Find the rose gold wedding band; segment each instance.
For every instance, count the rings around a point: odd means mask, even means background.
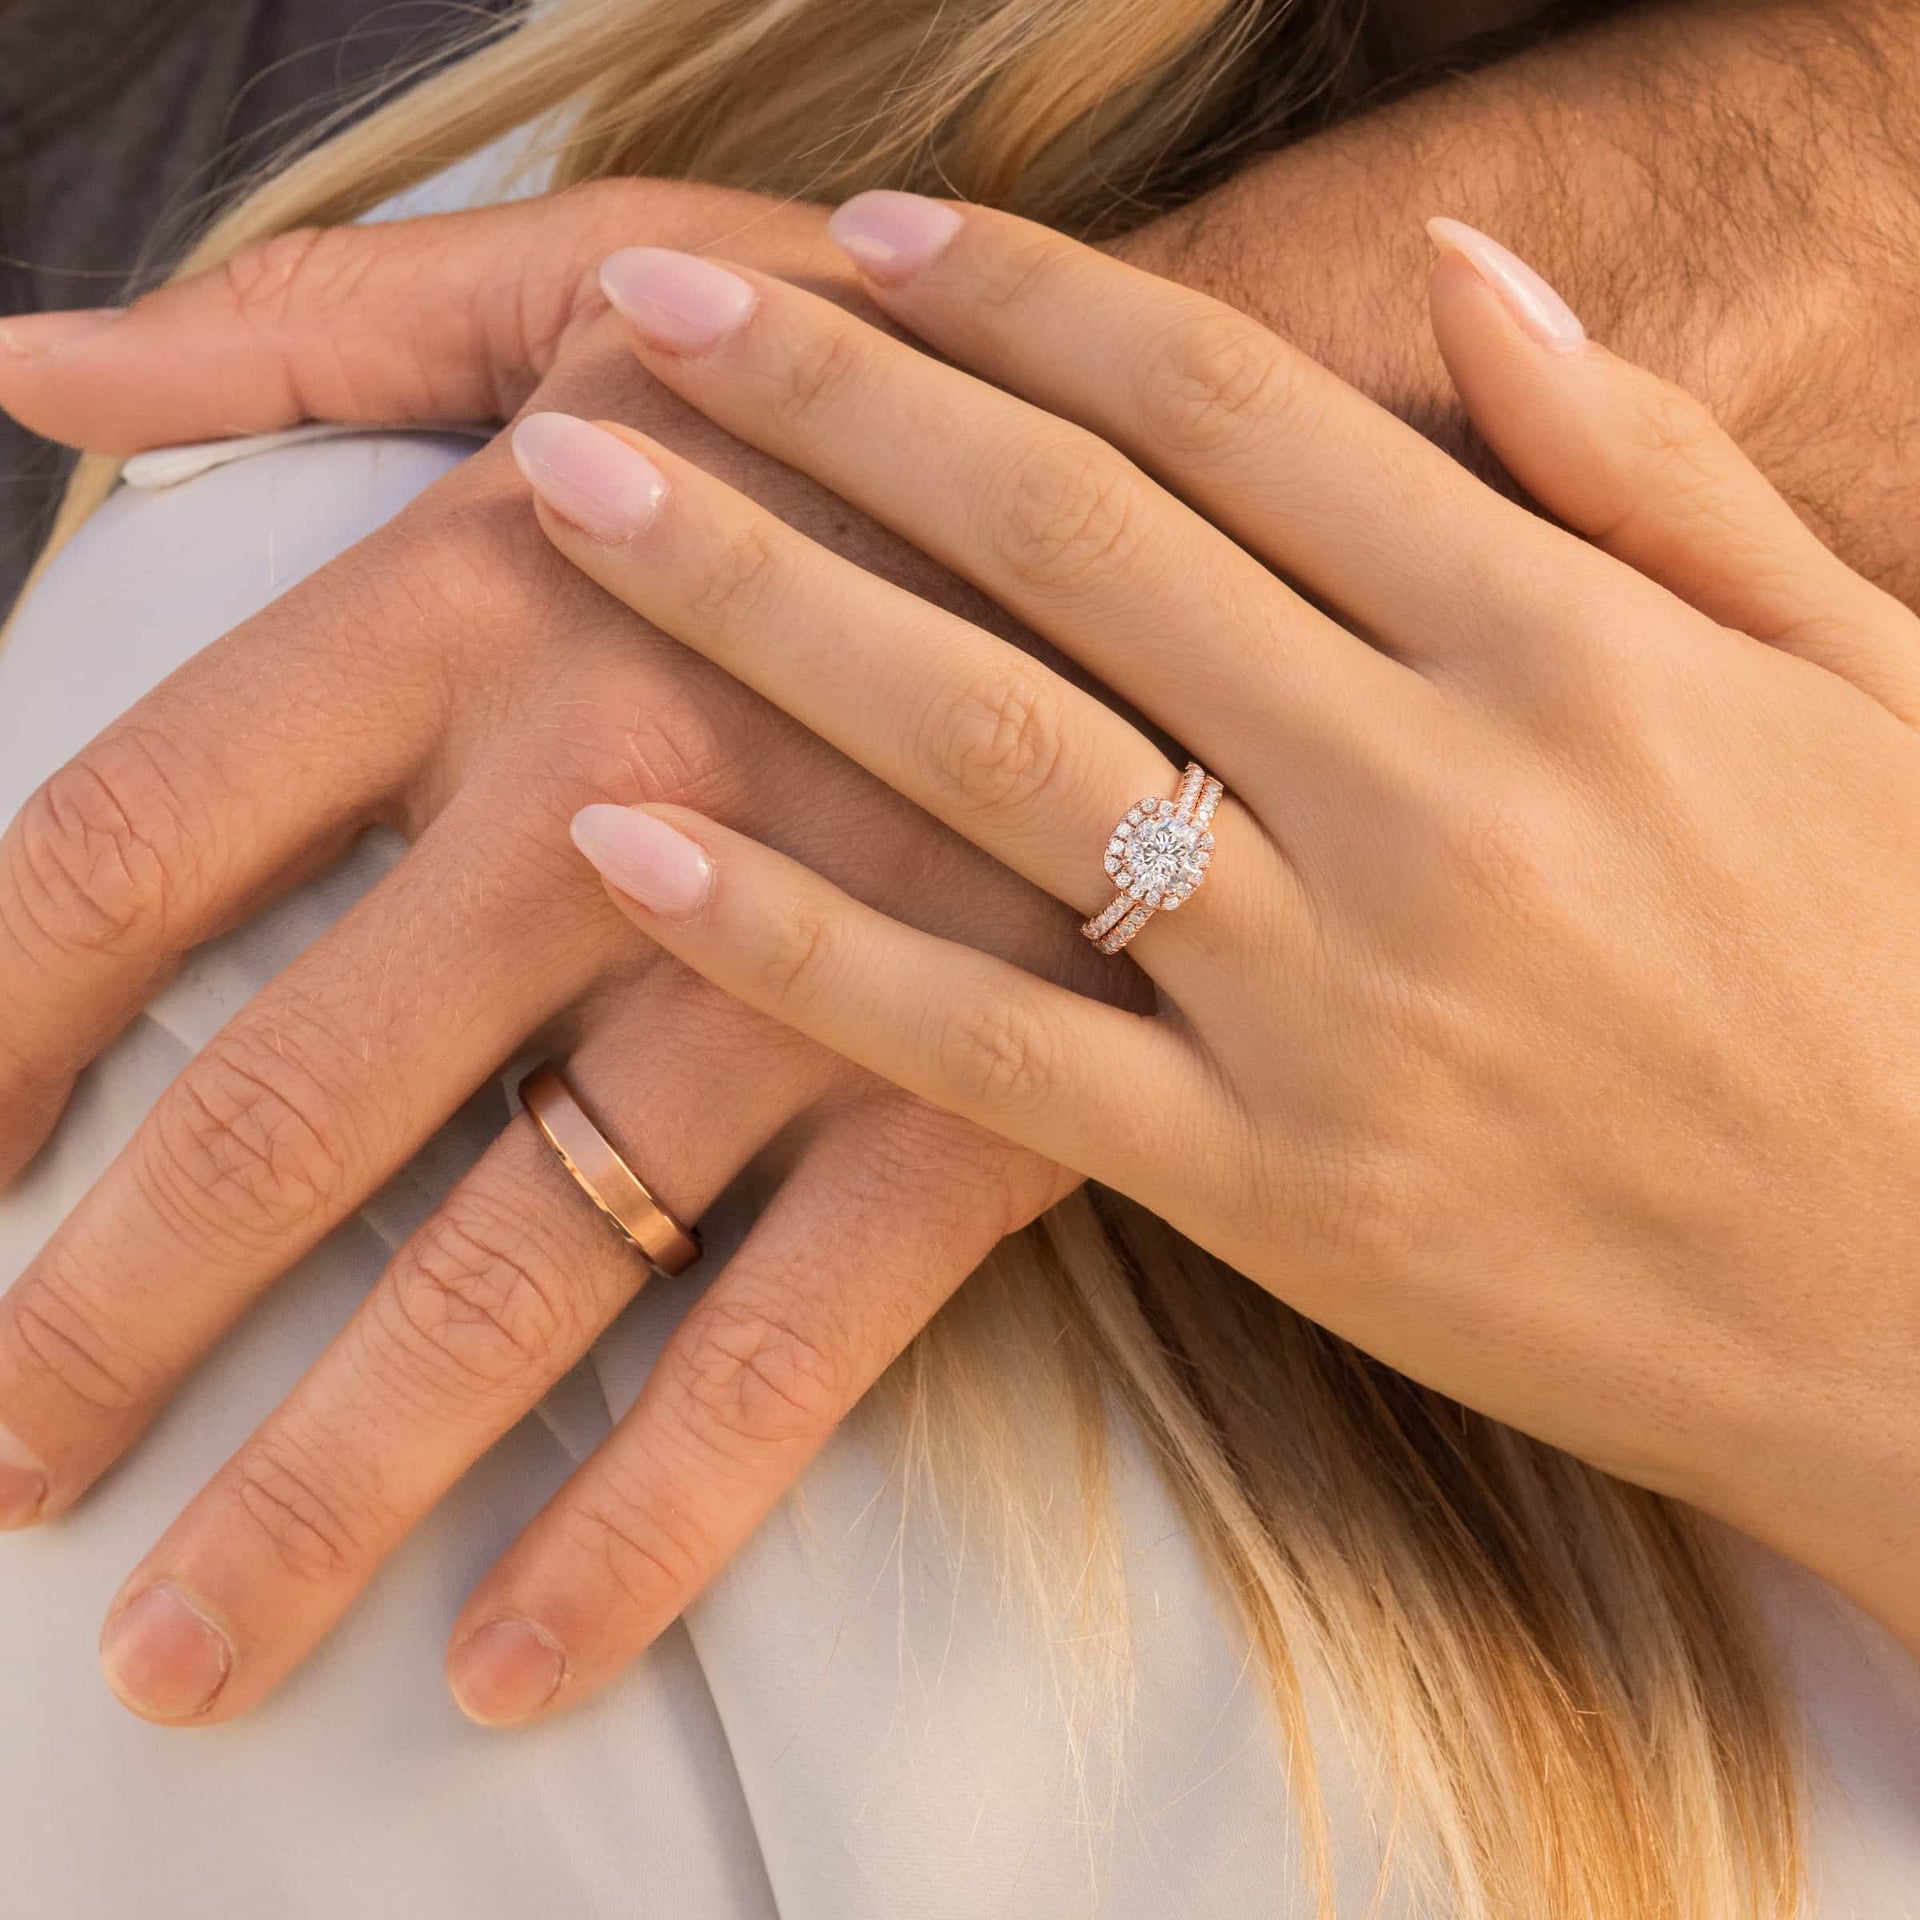
[[[561,1072],[550,1064],[534,1070],[520,1085],[520,1101],[582,1190],[619,1231],[657,1269],[665,1275],[680,1273],[700,1256],[698,1235],[682,1226],[654,1197],[576,1098]]]

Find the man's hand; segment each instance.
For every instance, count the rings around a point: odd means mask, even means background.
[[[1477,467],[1495,467],[1468,425],[1425,324],[1426,216],[1448,213],[1501,236],[1565,293],[1595,336],[1701,397],[1825,542],[1878,584],[1920,606],[1920,366],[1912,323],[1920,299],[1920,18],[1907,0],[1670,0],[1644,6],[1412,95],[1261,160],[1206,198],[1121,242],[1125,258],[1248,311]]]
[[[390,1176],[498,1064],[539,1035],[669,1207],[694,1218],[748,1159],[778,1140],[785,1179],[754,1233],[687,1318],[631,1416],[546,1516],[541,1573],[571,1600],[564,1657],[478,1596],[456,1636],[453,1677],[469,1712],[506,1721],[593,1690],[674,1617],[777,1498],[866,1387],[996,1241],[1063,1193],[1067,1177],[800,1044],[636,941],[566,838],[573,811],[603,794],[697,804],[788,847],[869,898],[1098,991],[1102,968],[1064,914],[692,654],[658,637],[551,554],[504,446],[480,453],[387,527],[193,660],[46,784],[0,843],[0,1161],[16,1169],[35,1148],[75,1077],[187,950],[381,820],[414,841],[408,859],[232,1022],[182,1074],[108,1173],[0,1303],[0,1418],[30,1458],[0,1478],[15,1523],[61,1511],[113,1461],[247,1302]],[[284,239],[40,356],[0,361],[0,401],[45,433],[120,450],[321,416],[369,421],[509,415],[525,401],[639,419],[872,567],[967,605],[962,589],[808,482],[729,443],[643,378],[596,288],[596,261],[638,233],[723,244],[802,278],[822,260],[820,214],[721,194],[620,184],[469,216]],[[105,1641],[110,1675],[136,1710],[170,1722],[229,1718],[258,1701],[336,1620],[381,1560],[463,1469],[570,1367],[644,1277],[522,1118],[410,1242],[338,1342],[161,1541],[118,1601]],[[994,713],[950,716],[984,783],[1026,777]],[[28,354],[54,327],[14,327]]]

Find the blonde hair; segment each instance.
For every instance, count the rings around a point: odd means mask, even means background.
[[[1116,1197],[1084,1191],[1003,1247],[893,1371],[884,1398],[937,1483],[991,1510],[1003,1551],[1058,1620],[1075,1605],[1111,1623],[1121,1602],[1103,1442],[1116,1413],[1141,1432],[1247,1631],[1282,1727],[1292,1793],[1331,1913],[1330,1857],[1300,1674],[1325,1674],[1378,1748],[1392,1822],[1410,1837],[1400,1871],[1453,1913],[1481,1920],[1747,1920],[1798,1908],[1797,1755],[1756,1632],[1708,1531],[1687,1511],[1481,1417],[1367,1359]],[[1084,232],[1116,228],[1199,183],[1261,132],[1308,111],[1342,80],[1360,0],[557,0],[286,165],[212,226],[180,271],[199,272],[270,234],[348,219],[537,116],[545,116],[558,184],[643,172],[820,199],[882,184],[923,188],[1014,208]],[[65,530],[105,494],[112,468],[88,462],[68,497]],[[1064,1461],[1085,1522],[1064,1550],[1055,1504]]]

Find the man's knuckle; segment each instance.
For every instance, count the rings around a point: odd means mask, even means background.
[[[1263,423],[1285,406],[1284,355],[1275,339],[1252,320],[1229,309],[1205,306],[1174,322],[1159,339],[1140,376],[1138,405],[1149,441],[1171,453],[1193,457],[1211,455],[1244,436],[1250,423]]]
[[[677,1517],[669,1522],[657,1512],[652,1497],[639,1487],[627,1492],[604,1488],[593,1497],[567,1509],[568,1553],[589,1565],[599,1564],[615,1592],[644,1620],[675,1610],[702,1584],[708,1563],[693,1520]]]
[[[117,1419],[139,1407],[145,1395],[144,1375],[120,1341],[105,1328],[86,1290],[60,1269],[57,1257],[50,1252],[18,1282],[6,1300],[6,1328],[18,1367],[88,1413]]]
[[[350,1182],[354,1155],[345,1105],[313,1058],[324,1042],[296,1038],[301,1024],[289,1014],[271,1033],[233,1031],[217,1036],[187,1068],[155,1114],[150,1144],[138,1161],[150,1201],[195,1238],[271,1244],[328,1220]]]
[[[174,892],[193,853],[177,782],[164,763],[164,752],[144,735],[128,728],[104,737],[45,781],[23,808],[14,834],[13,893],[33,936],[54,953],[115,953],[163,939],[174,909]]]
[[[342,1578],[364,1558],[364,1527],[354,1521],[338,1491],[328,1491],[320,1463],[310,1452],[279,1439],[262,1436],[251,1442],[236,1467],[233,1495],[247,1533],[266,1546],[283,1569],[302,1583],[321,1584]]]
[[[776,1299],[730,1298],[703,1303],[689,1332],[677,1378],[684,1426],[696,1443],[729,1459],[819,1439],[845,1412],[848,1368],[832,1344],[810,1333],[792,1304]]]
[[[551,1373],[556,1356],[569,1355],[587,1336],[576,1282],[526,1218],[471,1200],[449,1204],[395,1266],[388,1294],[396,1352],[412,1373],[457,1398],[523,1390],[529,1380]]]
[[[929,712],[923,731],[922,758],[940,769],[953,797],[970,813],[1004,815],[1047,805],[1056,794],[1065,756],[1065,728],[1059,702],[1034,673],[1016,666],[988,676],[969,675]]]
[[[1017,582],[1049,590],[1073,588],[1123,568],[1143,527],[1143,482],[1127,461],[1089,433],[1051,428],[1015,449],[1004,484],[988,492],[996,521],[1001,562]]]

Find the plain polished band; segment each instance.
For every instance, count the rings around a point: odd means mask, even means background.
[[[666,1275],[678,1274],[700,1257],[700,1241],[659,1203],[578,1101],[562,1073],[550,1063],[534,1070],[520,1085],[520,1101],[583,1191],[654,1267]]]

